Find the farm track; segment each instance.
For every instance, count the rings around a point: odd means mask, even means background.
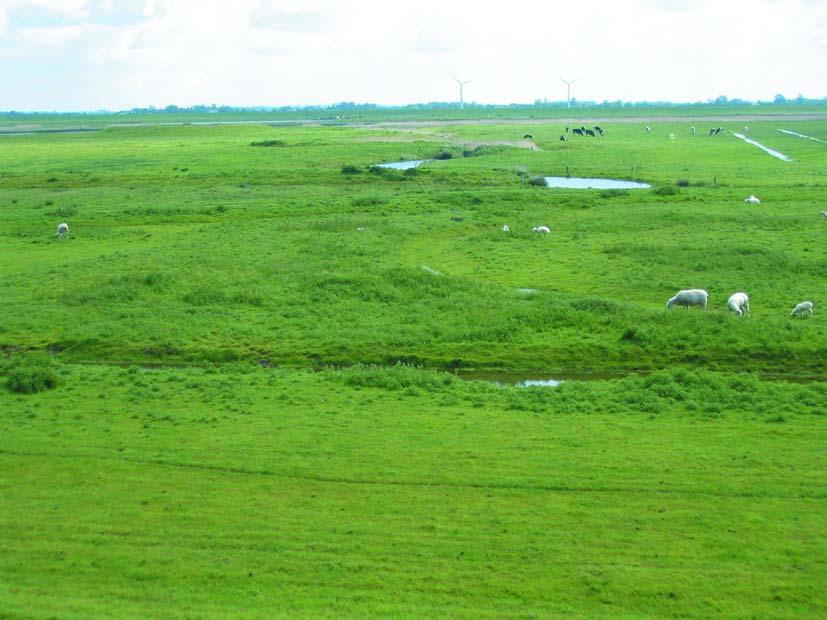
[[[84,459],[96,461],[130,463],[140,465],[149,465],[190,470],[212,471],[235,475],[267,477],[333,484],[360,486],[382,486],[412,488],[462,489],[589,494],[623,494],[653,496],[705,497],[730,498],[758,498],[782,500],[826,500],[827,495],[820,493],[807,495],[799,494],[760,493],[743,492],[695,491],[687,489],[667,489],[613,486],[583,486],[499,483],[377,479],[367,479],[294,474],[266,469],[259,469],[192,462],[182,462],[164,459],[145,459],[84,454],[23,451],[0,449],[0,456],[67,459]]]
[[[684,116],[655,115],[620,117],[605,116],[560,118],[502,118],[423,120],[379,121],[349,120],[289,120],[207,121],[156,122],[148,123],[112,123],[103,125],[99,128],[91,128],[87,126],[73,126],[61,128],[53,128],[29,125],[24,127],[14,126],[7,129],[0,128],[0,135],[24,135],[58,133],[75,133],[96,132],[111,128],[137,128],[191,126],[221,126],[270,125],[276,127],[301,126],[312,127],[316,126],[370,128],[462,126],[489,125],[552,125],[585,123],[624,124],[666,122],[680,123],[695,122],[713,122],[804,121],[827,121],[827,114],[779,114]]]

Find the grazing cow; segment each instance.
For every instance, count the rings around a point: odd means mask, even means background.
[[[811,318],[813,315],[813,303],[809,301],[805,301],[796,305],[792,311],[790,316],[798,316],[802,318],[808,314]]]
[[[650,126],[647,125],[645,128],[647,134],[650,134],[652,130]]]
[[[715,131],[716,135],[717,135],[723,132],[724,131],[722,127],[717,127]]]
[[[60,223],[57,228],[56,236],[60,239],[66,237],[64,238],[68,238],[69,228],[67,223]]]
[[[758,205],[756,204],[760,204],[760,199],[753,195],[751,195],[743,201],[746,203]]]
[[[708,294],[706,290],[699,289],[680,290],[677,294],[668,300],[666,307],[670,309],[675,305],[683,306],[687,308],[690,306],[700,306],[704,308],[707,308]]]
[[[691,133],[693,136],[696,135],[696,129],[693,125],[691,128]]]
[[[604,133],[603,129],[599,126],[594,126],[594,131],[598,133],[602,136],[604,135]]]
[[[714,128],[713,128],[709,130],[709,136],[715,135],[716,131]]]
[[[510,228],[508,224],[503,224],[502,229],[503,232],[510,232]]]
[[[584,135],[584,133],[581,129],[577,128],[574,128],[572,131],[573,134],[580,135]]]
[[[738,314],[738,316],[743,316],[744,312],[750,312],[749,303],[749,299],[746,293],[737,292],[730,296],[727,303],[727,307]]]
[[[524,139],[532,139],[533,141],[533,136],[529,134],[525,134],[527,135],[524,135]]]
[[[536,226],[532,228],[532,232],[539,233],[547,234],[551,232],[548,226]]]
[[[569,128],[566,124],[565,128],[565,132],[567,133],[569,132]]]
[[[821,213],[826,219],[827,217],[827,211],[822,211]]]
[[[590,137],[595,137],[595,133],[593,130],[589,129],[584,129],[583,132],[587,135],[592,136]]]
[[[560,141],[567,141],[567,139],[568,139],[566,135],[561,135],[560,137]]]

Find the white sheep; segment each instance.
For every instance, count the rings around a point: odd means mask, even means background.
[[[760,200],[755,196],[751,195],[743,201],[746,203],[758,205],[756,204],[760,204]]]
[[[670,309],[675,305],[683,306],[688,308],[690,306],[701,306],[705,308],[707,307],[708,295],[707,291],[700,289],[688,289],[679,291],[677,294],[668,300],[666,307]]]
[[[60,223],[57,228],[56,236],[60,239],[65,237],[68,238],[69,228],[67,223]]]
[[[536,226],[532,228],[532,232],[538,233],[542,233],[546,234],[551,232],[548,226]]]
[[[503,224],[502,228],[502,232],[510,232],[510,228],[508,224]]]
[[[738,316],[743,316],[744,312],[750,312],[749,303],[749,299],[746,293],[736,292],[730,296],[727,303],[727,307],[738,314]]]
[[[807,313],[811,318],[813,315],[813,303],[809,301],[805,301],[796,305],[792,311],[790,316],[795,316],[804,317]]]

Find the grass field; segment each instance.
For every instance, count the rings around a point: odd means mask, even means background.
[[[312,127],[228,126],[112,127],[93,133],[2,136],[0,143],[0,431],[0,618],[545,617],[604,618],[811,618],[827,616],[825,437],[827,333],[821,310],[827,288],[826,145],[779,132],[783,128],[827,141],[827,121],[641,120],[602,123],[606,137],[559,139],[563,126],[555,123]],[[614,374],[615,380],[565,381],[559,388],[522,388],[459,380],[451,370],[495,369],[547,375]],[[653,184],[652,190],[612,191],[553,190],[532,185],[530,179],[566,175],[637,179]],[[708,289],[708,310],[665,310],[666,300],[680,288]],[[740,132],[747,123],[750,137],[793,158],[785,163],[729,135],[707,136],[710,125]],[[410,172],[370,170],[375,163],[432,157],[452,153]],[[726,298],[736,290],[750,293],[752,313],[741,318],[726,310]],[[816,304],[812,320],[791,319],[791,307],[807,298]],[[69,240],[54,238],[58,222],[69,222]],[[550,235],[529,232],[542,223]]]

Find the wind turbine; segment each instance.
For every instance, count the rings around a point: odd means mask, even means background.
[[[578,78],[574,80],[566,80],[561,77],[558,78],[567,85],[567,107],[570,108],[571,106],[571,102],[570,89],[572,84],[576,82],[582,78]]]
[[[462,81],[454,76],[452,76],[455,81],[459,84],[460,92],[460,109],[463,109],[464,105],[463,90],[463,86],[473,80]]]

